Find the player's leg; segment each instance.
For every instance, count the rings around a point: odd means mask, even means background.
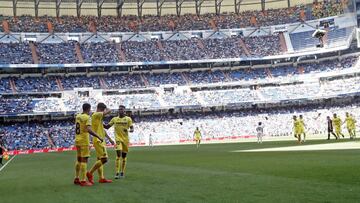
[[[0,157],[0,164],[3,165],[2,160],[3,160],[3,156],[1,154]]]
[[[356,138],[356,130],[357,129],[353,128],[353,134],[355,140]]]
[[[120,171],[120,164],[121,150],[121,146],[120,142],[116,142],[116,153],[115,168],[116,173],[115,178],[116,179],[120,178],[119,177]]]
[[[80,180],[79,177],[80,173],[81,159],[81,153],[80,149],[81,150],[79,146],[76,146],[77,152],[77,157],[75,165],[75,173],[74,184],[80,184]]]
[[[297,139],[298,143],[301,143],[301,138],[300,134],[295,134],[295,136]]]
[[[332,129],[330,132],[335,138],[335,139],[339,139],[338,138],[334,132],[333,131]]]
[[[122,147],[120,160],[121,164],[120,174],[120,178],[124,178],[125,177],[125,173],[127,161],[128,148],[128,144],[127,144],[123,142],[121,142]]]
[[[307,133],[303,132],[303,142],[307,141],[306,140],[306,134]]]
[[[340,135],[344,138],[345,138],[344,134],[342,132],[340,128],[339,132],[339,136]]]
[[[330,140],[330,130],[328,130],[328,136],[327,140]]]
[[[122,152],[121,155],[121,166],[120,177],[123,178],[125,177],[125,173],[127,161],[127,152]]]
[[[90,150],[89,146],[80,146],[80,186],[90,186],[94,185],[90,182],[87,182],[86,179],[87,167],[88,159],[90,156]]]
[[[90,182],[93,183],[94,183],[93,178],[93,173],[103,166],[107,161],[107,155],[105,146],[103,145],[99,142],[95,143],[94,144],[95,150],[96,152],[97,160],[94,164],[90,170],[87,174],[87,176]],[[100,173],[99,173],[100,174],[99,178],[101,181],[102,177]],[[101,173],[101,168],[100,171]]]

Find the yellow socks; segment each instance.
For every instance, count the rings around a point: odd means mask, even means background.
[[[116,173],[119,173],[120,171],[120,158],[118,157],[116,157],[115,164],[116,169]]]
[[[105,177],[104,176],[103,169],[103,165],[101,165],[97,170],[99,178],[100,179],[104,179]]]
[[[102,160],[97,160],[91,169],[90,172],[92,174],[103,165],[101,161]]]
[[[80,164],[77,160],[75,166],[75,178],[79,178],[80,170]]]
[[[87,164],[88,163],[81,162],[80,165],[80,181],[86,181]]]
[[[126,165],[127,158],[126,157],[124,158],[120,158],[121,160],[121,164],[122,162],[121,167],[121,172],[124,173],[125,173]]]

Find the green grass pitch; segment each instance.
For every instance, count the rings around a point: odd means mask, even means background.
[[[360,150],[308,151],[286,152],[267,152],[237,153],[229,152],[234,150],[289,146],[298,145],[294,142],[280,141],[278,142],[267,142],[262,144],[252,143],[216,144],[202,145],[200,149],[196,150],[195,145],[169,146],[156,147],[152,149],[145,147],[137,147],[131,148],[128,161],[127,174],[126,179],[116,180],[111,184],[101,184],[97,183],[92,187],[82,187],[73,185],[75,152],[71,152],[25,155],[19,155],[0,172],[0,203],[47,203],[120,202],[239,202],[360,202]],[[110,161],[105,167],[105,174],[107,178],[113,179],[114,173],[114,150],[109,150]],[[308,141],[305,145],[325,143],[329,142],[319,141]],[[88,169],[95,162],[92,156]]]

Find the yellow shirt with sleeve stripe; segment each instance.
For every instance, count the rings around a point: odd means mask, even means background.
[[[110,126],[114,126],[115,137],[115,141],[118,142],[122,142],[126,144],[130,143],[129,142],[129,138],[128,133],[129,135],[129,129],[131,125],[132,127],[132,120],[130,117],[126,116],[125,116],[121,118],[118,116],[113,118],[112,118],[110,122],[109,123]]]
[[[104,140],[105,140],[105,132],[103,124],[103,116],[104,118],[103,112],[94,112],[91,117],[91,123],[92,129],[98,136]],[[93,142],[94,144],[98,142],[100,142],[98,138],[97,137],[93,137]]]
[[[86,146],[90,145],[90,141],[89,134],[87,130],[87,126],[91,126],[91,119],[89,115],[84,113],[80,113],[82,114],[77,114],[75,120],[75,134],[76,132],[75,139],[75,145],[78,146]]]

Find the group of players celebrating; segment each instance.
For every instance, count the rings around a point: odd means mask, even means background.
[[[118,115],[110,120],[108,124],[103,124],[103,117],[111,113],[111,110],[107,108],[104,103],[100,103],[97,105],[96,112],[91,113],[91,104],[85,103],[82,107],[83,112],[75,116],[75,143],[77,151],[77,159],[75,167],[75,175],[74,184],[82,186],[92,186],[94,183],[93,173],[97,170],[99,178],[99,183],[111,183],[112,181],[104,177],[104,170],[103,166],[108,160],[108,156],[106,148],[105,138],[107,138],[111,144],[115,144],[116,156],[115,166],[116,170],[115,180],[117,179],[125,177],[125,173],[129,143],[129,132],[133,132],[133,128],[132,119],[125,114],[125,106],[121,105],[119,107]],[[97,160],[90,170],[87,172],[87,163],[90,156],[90,138],[89,134],[93,136],[93,143],[96,153]],[[115,138],[115,142],[109,137],[105,130],[110,128],[110,127],[114,126]],[[85,181],[87,177],[88,181]]]
[[[340,139],[340,135],[344,138],[345,138],[344,134],[342,132],[342,127],[346,122],[346,127],[348,131],[350,138],[351,139],[355,139],[356,135],[356,120],[353,115],[349,114],[351,113],[346,112],[345,117],[345,121],[343,122],[339,116],[336,115],[338,114],[333,114],[333,118],[331,120],[330,116],[327,116],[327,124],[328,140],[330,139],[330,135],[334,135],[335,139]],[[305,142],[306,138],[306,134],[305,130],[306,126],[302,115],[300,115],[298,119],[296,115],[294,115],[293,118],[293,127],[294,135],[297,139],[299,143]],[[334,131],[335,128],[335,133]],[[302,138],[303,135],[303,140]]]

